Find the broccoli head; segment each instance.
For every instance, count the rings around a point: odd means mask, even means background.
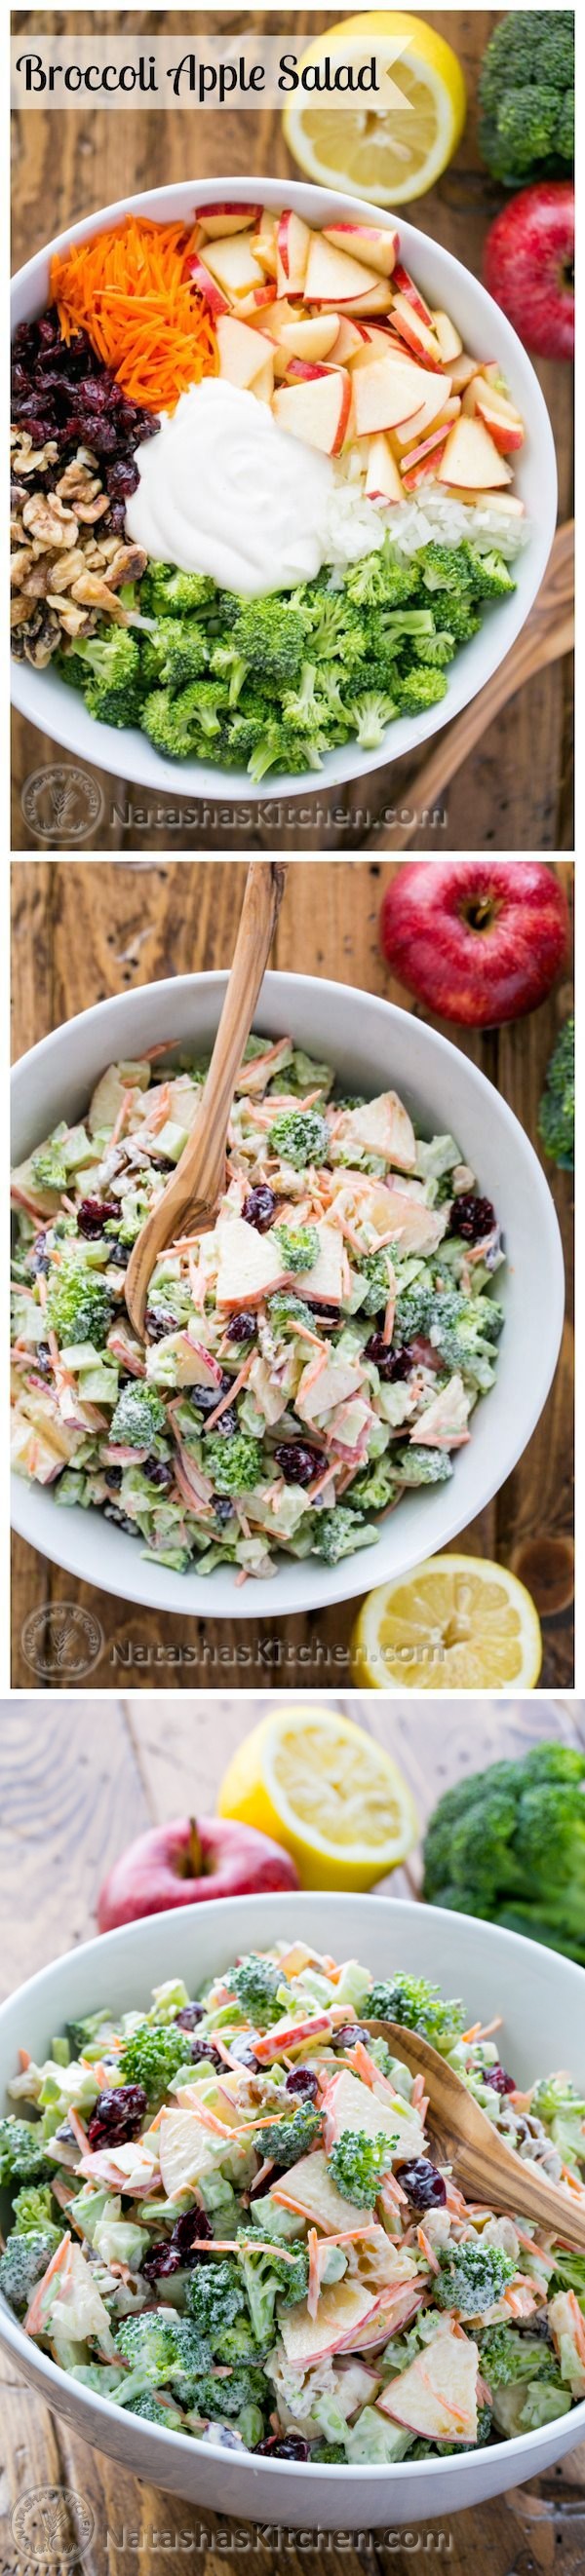
[[[407,2028],[418,2030],[428,2042],[442,2054],[451,2048],[465,2026],[465,2009],[459,2000],[442,1998],[439,1989],[423,1979],[417,1979],[399,1971],[393,1980],[375,1983],[368,1998],[368,2009],[372,2018],[387,2019]]]
[[[480,72],[480,149],[493,176],[507,186],[520,187],[528,180],[567,172],[573,161],[574,69],[574,20],[572,11],[513,11],[499,21],[489,41]]]
[[[60,1347],[90,1342],[97,1348],[104,1347],[112,1320],[113,1302],[102,1277],[75,1252],[67,1250],[49,1277],[46,1313],[47,1325],[55,1334]]]
[[[315,2109],[312,2103],[301,2099],[289,2117],[276,2117],[273,2123],[267,2121],[257,2133],[263,2159],[274,2159],[282,2170],[286,2170],[307,2153],[321,2135],[322,2129],[321,2113]]]
[[[434,2280],[434,2295],[439,2307],[453,2309],[464,2315],[477,2316],[493,2306],[513,2279],[517,2268],[513,2259],[499,2246],[484,2246],[475,2236],[450,2245],[439,2253],[439,2273]]]
[[[398,712],[398,678],[397,674],[397,693],[392,697],[376,689],[369,689],[361,696],[352,701],[350,710],[352,729],[356,734],[359,746],[367,751],[376,750],[382,743],[386,729]]]
[[[227,1435],[219,1430],[206,1435],[204,1445],[204,1463],[212,1476],[216,1492],[222,1495],[239,1494],[258,1486],[265,1472],[262,1445],[250,1435],[244,1432]]]
[[[138,642],[130,627],[116,625],[106,625],[98,635],[76,639],[75,660],[82,663],[86,676],[83,682],[83,693],[88,710],[96,719],[122,728],[137,721],[143,686]]]
[[[386,1459],[380,1459],[356,1477],[347,1495],[347,1509],[360,1512],[369,1509],[382,1512],[395,1499],[398,1487],[393,1465],[391,1471]]]
[[[166,1418],[163,1406],[154,1390],[137,1381],[122,1388],[111,1422],[110,1435],[112,1443],[137,1449],[150,1448],[153,1438],[166,1430]]]
[[[9,2237],[5,2252],[0,2258],[0,2290],[17,2313],[22,2313],[29,2306],[34,2285],[43,2275],[61,2240],[62,2230],[52,2225],[44,2231],[37,2230],[22,2234],[13,2232]]]
[[[30,1167],[33,1184],[39,1188],[52,1190],[58,1193],[67,1187],[67,1174],[60,1144],[56,1138],[51,1138],[32,1154]]]
[[[265,2030],[275,2021],[281,2018],[286,2005],[278,2000],[278,1993],[284,1983],[279,1971],[266,1959],[251,1953],[242,1959],[230,1974],[229,1981],[235,1993],[242,2012],[256,2030]]]
[[[571,1746],[539,1744],[520,1760],[497,1763],[461,1782],[439,1801],[425,1836],[425,1900],[502,1922],[514,1921],[517,1928],[581,1960],[585,1947],[585,1757]]]
[[[474,543],[466,541],[465,551],[471,577],[472,590],[476,599],[504,598],[513,592],[516,586],[508,565],[500,553],[495,548],[483,554]]]
[[[292,1273],[309,1271],[318,1258],[319,1240],[316,1227],[310,1224],[303,1225],[293,1230],[283,1223],[274,1230],[280,1249],[285,1269]]]
[[[435,665],[419,665],[397,675],[395,712],[415,716],[442,700],[446,693],[447,684],[443,670]]]
[[[314,1329],[314,1319],[308,1306],[304,1300],[291,1291],[283,1289],[275,1292],[268,1300],[268,1316],[277,1331],[287,1327],[292,1333],[301,1323],[310,1329]]]
[[[335,1565],[345,1556],[355,1552],[358,1548],[375,1543],[379,1534],[374,1527],[364,1522],[355,1510],[344,1504],[338,1504],[332,1509],[319,1511],[315,1524],[313,1540],[314,1551],[328,1564]]]
[[[18,2234],[50,2231],[53,2225],[53,2204],[50,2184],[46,2183],[21,2187],[13,2202],[13,2223]]]
[[[511,2326],[500,2323],[484,2329],[478,2336],[481,2373],[490,2388],[508,2385],[518,2381],[535,2379],[554,2380],[558,2375],[558,2364],[554,2352],[548,2344],[528,2334],[520,2334]]]
[[[221,735],[220,710],[226,706],[227,694],[220,681],[200,679],[172,695],[169,687],[156,689],[145,698],[140,714],[140,725],[158,751],[173,758],[185,758],[197,749],[200,737],[210,738]]]
[[[574,1166],[574,1122],[575,1100],[574,1037],[574,1020],[570,1017],[561,1031],[548,1066],[545,1086],[540,1104],[538,1124],[540,1139],[548,1156],[562,1169],[572,1170]]]
[[[349,599],[360,607],[398,607],[405,605],[417,596],[420,590],[420,574],[418,557],[406,558],[397,553],[387,535],[383,546],[351,566],[346,579],[346,589]]]
[[[294,2250],[294,2260],[289,2260],[287,2249],[282,2254],[275,2251],[271,2243],[266,2246],[246,2239],[243,2243],[239,2261],[254,2331],[258,2344],[266,2350],[273,2339],[275,2306],[277,2297],[286,2308],[306,2298],[308,2286],[308,2252],[304,2243]]]
[[[393,1467],[397,1482],[401,1485],[415,1487],[449,1480],[454,1473],[452,1459],[447,1451],[411,1441],[406,1447],[392,1450]]]
[[[201,676],[208,662],[208,650],[202,625],[195,619],[182,619],[170,616],[163,618],[150,634],[142,633],[140,645],[141,667],[145,694],[159,684],[175,694]]]
[[[46,2178],[48,2165],[45,2143],[40,2126],[10,2115],[0,2119],[0,2184],[11,2186],[15,2182],[27,2182]]]
[[[187,2070],[190,2057],[189,2034],[172,2024],[154,2027],[145,2020],[124,2042],[118,2062],[123,2079],[143,2086],[150,2104],[164,2096],[173,2077],[182,2065]]]
[[[471,589],[471,571],[467,545],[450,545],[432,541],[422,549],[418,558],[420,573],[425,589],[432,592],[439,591],[458,596],[462,591]]]
[[[358,1267],[361,1275],[368,1283],[367,1292],[360,1305],[360,1314],[370,1317],[384,1312],[388,1302],[390,1283],[389,1257],[382,1251],[376,1251],[359,1257]]]
[[[392,2138],[381,2132],[372,2137],[364,2133],[347,2130],[343,2132],[328,2155],[328,2169],[341,2195],[358,2206],[373,2207],[380,2190],[384,2175],[391,2166],[393,2152],[398,2142],[398,2136]]]
[[[117,2351],[130,2366],[130,2378],[121,2388],[121,2402],[125,2402],[125,2392],[130,2399],[143,2388],[162,2386],[184,2374],[196,2373],[208,2366],[210,2357],[209,2347],[190,2318],[149,2309],[125,2318],[119,2327],[115,2339]]]
[[[322,1161],[329,1148],[329,1131],[327,1120],[317,1109],[302,1111],[283,1111],[277,1115],[269,1131],[268,1144],[269,1154],[281,1157],[296,1169],[304,1169],[317,1162]]]
[[[202,2419],[231,2422],[249,2408],[260,2411],[263,2423],[270,2396],[270,2388],[262,2367],[247,2366],[223,2373],[202,2375],[184,2391],[191,2413]],[[256,2441],[261,2438],[261,2430],[255,2423],[254,2432]]]
[[[217,600],[216,585],[211,577],[195,572],[184,573],[171,565],[150,561],[140,583],[140,609],[142,614],[158,619],[173,617],[184,618],[209,609]]]
[[[264,688],[274,685],[280,690],[292,687],[300,674],[306,637],[306,621],[301,612],[292,605],[287,597],[279,594],[269,594],[241,604],[227,639],[222,638],[212,657],[213,668],[231,676],[232,703],[236,698],[248,672],[257,673]]]
[[[189,2314],[203,2340],[216,2355],[225,2330],[232,2327],[242,2312],[246,2310],[246,2297],[238,2261],[229,2255],[219,2260],[202,2260],[190,2274],[186,2288],[186,2301]]]

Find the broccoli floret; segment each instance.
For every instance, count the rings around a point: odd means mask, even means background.
[[[340,1504],[329,1510],[319,1511],[315,1523],[313,1535],[313,1551],[328,1564],[335,1565],[345,1556],[354,1553],[358,1548],[376,1543],[378,1532],[373,1526],[363,1522],[359,1514],[346,1505]]]
[[[77,638],[75,646],[75,661],[82,664],[85,677],[82,681],[84,698],[90,713],[99,720],[118,726],[128,726],[137,720],[141,694],[141,669],[139,647],[131,628],[117,625],[104,625],[98,634],[87,638]]]
[[[447,1451],[412,1442],[402,1448],[393,1448],[392,1455],[394,1470],[397,1482],[401,1485],[415,1487],[449,1480],[454,1472],[452,1459]]]
[[[318,671],[316,663],[303,662],[298,683],[295,689],[287,690],[283,696],[282,711],[284,724],[313,735],[318,734],[323,725],[328,723],[332,715],[343,717],[343,707],[337,681],[326,668]]]
[[[310,632],[310,652],[313,661],[337,664],[346,675],[351,673],[364,658],[364,638],[362,622],[353,603],[348,587],[344,590],[323,590],[314,586],[312,594],[307,596],[306,617]]]
[[[112,1320],[113,1302],[100,1274],[75,1253],[67,1251],[49,1277],[46,1313],[47,1325],[55,1334],[60,1347],[88,1342],[98,1349],[104,1347]]]
[[[372,2018],[387,2019],[407,2028],[418,2030],[427,2041],[441,2053],[447,2053],[466,2026],[464,2007],[458,1999],[445,1999],[438,1988],[423,1979],[417,1979],[399,1971],[393,1980],[375,1983],[368,1998],[368,2011]]]
[[[289,1272],[305,1272],[311,1269],[318,1257],[319,1247],[319,1240],[316,1227],[308,1223],[293,1230],[283,1224],[274,1229],[282,1255],[283,1265]]]
[[[430,1334],[431,1343],[437,1348],[449,1369],[461,1372],[479,1391],[486,1392],[495,1380],[494,1344],[501,1329],[502,1311],[499,1306],[491,1312],[492,1300],[467,1300],[455,1292],[436,1299]]]
[[[273,2158],[282,2169],[287,2169],[308,2152],[317,2139],[321,2137],[321,2113],[315,2109],[312,2103],[301,2100],[289,2117],[275,2119],[274,2123],[267,2123],[258,2134],[263,2158]]]
[[[563,11],[513,12],[499,22],[488,44],[479,79],[480,122],[480,148],[491,174],[508,186],[520,186],[528,180],[561,173],[573,164],[574,22],[572,13]]]
[[[208,650],[204,630],[196,620],[167,617],[161,620],[154,632],[142,635],[140,645],[141,668],[145,691],[154,689],[157,685],[168,686],[172,694],[185,688],[202,674],[208,662]]]
[[[107,2038],[114,2033],[116,2027],[115,2018],[108,2007],[103,2007],[92,2015],[68,2022],[66,2026],[68,2039],[73,2054],[76,2058],[80,2057],[98,2041],[102,2041],[101,2055],[106,2048]]]
[[[381,2132],[372,2137],[365,2133],[345,2130],[328,2155],[329,2172],[342,2196],[359,2206],[374,2207],[385,2172],[391,2167],[392,2154],[398,2142],[398,2136],[392,2138]]]
[[[50,2231],[53,2225],[53,2204],[49,2183],[22,2187],[13,2201],[13,2223],[17,2234],[25,2234]],[[58,2237],[63,2230],[57,2230]]]
[[[168,2429],[180,2428],[184,2421],[179,2409],[158,2398],[154,2391],[147,2389],[129,2400],[124,2408],[126,2413]],[[108,2389],[104,2387],[104,2394],[117,2395],[116,2388]]]
[[[126,2384],[129,2400],[143,2388],[160,2386],[184,2373],[195,2373],[209,2365],[209,2348],[191,2319],[154,2310],[145,2310],[123,2320],[115,2336],[116,2349],[131,2366],[130,2380]],[[124,2391],[122,2387],[120,2402],[124,2402]]]
[[[459,595],[463,590],[472,588],[468,544],[450,545],[432,541],[422,549],[418,558],[422,580],[425,588],[432,592],[439,591]]]
[[[266,727],[264,735],[255,748],[248,763],[248,771],[257,783],[272,768],[293,773],[308,769],[317,771],[321,768],[322,756],[329,747],[328,736],[323,730],[316,734],[302,733],[292,727],[287,727],[275,716],[274,721]]]
[[[267,1309],[270,1320],[277,1330],[288,1328],[293,1333],[301,1323],[314,1330],[314,1319],[307,1304],[293,1292],[283,1289],[275,1292],[267,1301]]]
[[[242,2012],[256,2030],[265,2030],[282,2016],[284,2004],[277,2000],[280,1988],[286,1989],[286,1982],[268,1960],[255,1954],[250,1954],[241,1960],[229,1976],[229,1983],[235,1993]]]
[[[470,570],[473,593],[476,599],[504,597],[513,592],[516,586],[508,565],[500,553],[495,548],[482,555],[476,545],[468,541],[465,548],[468,565]]]
[[[212,1476],[217,1494],[238,1494],[254,1488],[261,1482],[264,1469],[262,1445],[244,1431],[228,1436],[218,1431],[205,1437],[204,1450],[205,1466]]]
[[[389,1257],[382,1250],[359,1256],[358,1265],[360,1273],[369,1283],[366,1296],[361,1302],[359,1312],[364,1316],[371,1317],[384,1312],[388,1302],[390,1283]]]
[[[257,673],[264,687],[273,683],[280,689],[292,687],[300,672],[304,651],[306,631],[305,618],[286,596],[271,594],[239,606],[238,614],[227,638],[222,638],[212,654],[212,668],[231,676],[231,702],[235,702],[248,671]]]
[[[328,1152],[329,1142],[329,1128],[326,1120],[318,1110],[284,1111],[277,1115],[269,1131],[268,1148],[270,1154],[279,1156],[299,1170],[322,1161]]]
[[[540,1744],[520,1760],[497,1763],[459,1783],[440,1800],[425,1836],[425,1899],[501,1922],[511,1922],[524,1932],[580,1958],[585,1948],[585,1799],[585,1756],[571,1746]]]
[[[52,1139],[36,1150],[31,1157],[31,1176],[34,1184],[39,1188],[53,1190],[58,1193],[67,1187],[67,1174],[61,1148],[57,1139]]]
[[[263,700],[259,697],[249,704],[239,703],[235,712],[230,715],[227,738],[230,759],[245,765],[265,741],[267,729],[272,720],[274,711],[267,699]]]
[[[540,1138],[546,1152],[561,1169],[573,1170],[574,1164],[574,1117],[575,1095],[574,1046],[574,1021],[571,1017],[562,1028],[549,1064],[539,1110],[538,1127]]]
[[[218,2353],[225,2330],[232,2327],[239,2316],[246,2308],[246,2298],[238,2261],[233,2257],[229,2256],[219,2260],[201,2261],[189,2275],[185,2293],[188,2312],[200,2335],[213,2353]]]
[[[138,1381],[123,1387],[111,1421],[110,1436],[112,1443],[137,1448],[150,1447],[154,1438],[167,1429],[164,1409],[154,1388],[149,1388]]]
[[[434,2295],[439,2307],[453,2309],[462,2314],[473,2316],[479,2315],[496,2303],[515,2275],[516,2267],[514,2260],[499,2246],[486,2246],[474,2237],[451,2245],[439,2252],[439,2273],[434,2282]]]
[[[280,2255],[271,2248],[245,2241],[239,2259],[255,2336],[260,2346],[268,2350],[274,2333],[274,2313],[277,2296],[286,2308],[306,2298],[308,2284],[308,2252],[304,2243],[295,2250],[295,2261],[289,2261],[286,2254]]]
[[[391,607],[405,605],[416,597],[420,590],[419,557],[405,558],[393,549],[388,536],[382,548],[363,558],[350,568],[345,585],[349,598],[360,607]]]
[[[0,2258],[0,2290],[19,2315],[28,2307],[35,2283],[42,2277],[61,2239],[62,2229],[51,2226],[43,2231],[37,2230],[24,2234],[13,2232],[9,2237],[5,2252]]]
[[[398,713],[398,695],[391,697],[371,688],[363,696],[352,701],[350,711],[352,727],[356,734],[358,743],[365,750],[376,750],[382,741],[387,727]]]
[[[484,2329],[478,2337],[481,2373],[489,2387],[500,2387],[524,2380],[531,2381],[535,2379],[554,2380],[558,2375],[558,2365],[555,2354],[549,2345],[529,2335],[520,2334],[511,2327],[500,2323]]]
[[[219,680],[196,680],[173,696],[169,688],[161,688],[148,695],[141,709],[140,724],[157,750],[174,758],[184,758],[197,749],[199,737],[212,738],[220,735],[220,710],[226,707],[227,693]]]
[[[254,2424],[255,2439],[261,2439],[265,2415],[270,2397],[270,2388],[262,2367],[249,2367],[235,2370],[225,2374],[201,2376],[184,2392],[190,2411],[199,2418],[214,2421],[231,2421],[251,2407],[256,2415],[259,2409],[263,2424],[260,2431]]]
[[[456,640],[451,630],[438,631],[433,634],[413,638],[411,650],[413,662],[445,669],[454,658],[456,650]]]
[[[45,2178],[47,2173],[47,2161],[46,2148],[40,2127],[10,2114],[0,2120],[0,2184],[11,2185],[15,2182],[27,2182]]]
[[[549,2296],[554,2294],[558,2289],[573,2289],[585,2311],[585,2255],[563,2247],[553,2248],[555,2268],[549,2283]]]
[[[156,619],[176,616],[182,619],[207,609],[219,599],[213,578],[194,572],[185,573],[171,565],[150,561],[140,583],[140,612]]]
[[[367,1510],[383,1511],[394,1500],[398,1490],[395,1474],[384,1459],[374,1463],[356,1478],[347,1495],[346,1508],[360,1512]]]
[[[144,2087],[150,2104],[165,2095],[172,2078],[182,2065],[187,2069],[190,2057],[189,2034],[171,2024],[155,2027],[144,2021],[125,2041],[118,2061],[123,2080],[138,2083]]]
[[[415,716],[440,701],[445,696],[447,685],[443,670],[433,665],[425,666],[420,664],[398,675],[396,686],[396,713],[405,713]]]

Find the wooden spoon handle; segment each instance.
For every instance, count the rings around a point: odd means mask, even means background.
[[[570,2246],[585,2252],[585,2217],[573,2202],[531,2164],[527,2163],[498,2139],[498,2152],[493,2164],[484,2148],[479,2149],[465,2139],[452,2154],[458,2183],[468,2200],[488,2204],[501,2212],[527,2217]]]

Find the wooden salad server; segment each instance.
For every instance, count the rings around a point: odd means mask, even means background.
[[[374,2036],[385,2038],[394,2055],[403,2060],[412,2075],[422,2075],[430,2107],[430,2126],[442,2159],[452,2165],[455,2179],[467,2198],[510,2215],[519,2214],[559,2236],[566,2243],[585,2252],[585,2191],[581,2202],[546,2177],[506,2144],[459,2076],[419,2032],[382,2019],[360,2020],[360,2025]]]
[[[156,1263],[170,1241],[182,1233],[201,1234],[212,1229],[225,1180],[226,1141],[235,1087],[273,939],[285,884],[285,868],[272,860],[254,860],[249,867],[234,956],[213,1052],[195,1122],[178,1164],[136,1238],[126,1274],[125,1292],[127,1309],[135,1330],[143,1339],[149,1283]]]

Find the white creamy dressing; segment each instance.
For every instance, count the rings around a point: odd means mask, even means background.
[[[279,428],[269,408],[249,391],[236,388],[222,378],[208,378],[181,395],[174,414],[162,416],[160,433],[136,449],[140,480],[126,507],[126,527],[129,537],[153,559],[209,575],[222,587],[251,597],[314,577],[327,559],[327,515],[336,488],[332,460]]]

